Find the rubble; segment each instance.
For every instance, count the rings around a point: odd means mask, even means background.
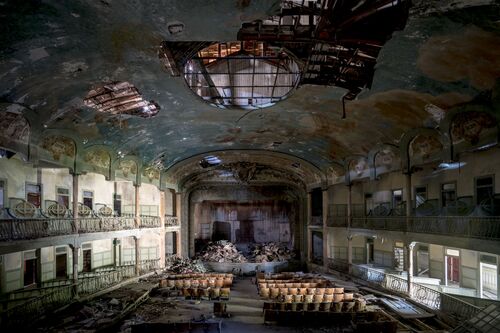
[[[165,268],[166,272],[178,274],[197,273],[204,273],[208,271],[203,265],[203,263],[198,260],[185,259],[177,257],[168,262]]]
[[[288,261],[294,257],[294,253],[284,244],[271,242],[269,243],[257,244],[253,244],[249,246],[250,254],[252,261],[261,263],[266,262],[275,262]]]
[[[248,261],[237,249],[234,244],[228,241],[222,240],[215,242],[210,242],[205,250],[198,254],[198,259],[208,262],[217,262],[222,263],[226,262],[233,263],[243,263]]]

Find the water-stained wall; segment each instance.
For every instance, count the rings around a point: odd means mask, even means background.
[[[189,229],[190,251],[191,255],[198,251],[209,241],[225,239],[234,243],[244,251],[249,243],[280,242],[287,243],[290,248],[303,249],[303,232],[304,195],[297,190],[284,186],[215,186],[193,191],[190,196],[189,217]]]

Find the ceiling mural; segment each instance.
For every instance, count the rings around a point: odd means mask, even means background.
[[[452,140],[454,144],[459,144],[464,141],[468,143],[471,146],[476,146],[481,142],[481,138],[489,138],[493,142],[484,142],[487,143],[496,143],[497,135],[497,121],[492,115],[485,112],[471,111],[469,112],[462,112],[457,114],[453,119],[451,129]]]
[[[135,161],[131,160],[123,160],[119,162],[117,170],[120,171],[124,178],[130,178],[134,179],[137,174],[138,170],[137,164]]]
[[[153,167],[147,167],[143,169],[142,175],[151,183],[154,181],[157,182],[159,182],[160,178],[160,171],[157,169]]]
[[[71,158],[75,157],[76,150],[74,142],[72,139],[63,136],[55,135],[46,136],[42,141],[40,147],[46,150],[51,156],[55,161],[60,161],[63,156],[66,156]]]
[[[192,174],[207,171],[198,164],[203,156],[225,151],[234,152],[219,156],[223,163],[247,162],[279,167],[311,184],[324,182],[326,174],[341,174],[341,170],[332,170],[332,165],[358,155],[367,156],[380,143],[398,146],[403,135],[418,127],[443,131],[440,126],[449,113],[487,92],[498,95],[500,88],[500,29],[497,22],[500,15],[500,5],[495,1],[458,1],[416,0],[407,20],[396,21],[399,16],[390,15],[404,8],[404,0],[385,13],[366,11],[366,16],[351,16],[351,10],[344,11],[336,23],[346,26],[338,45],[332,42],[336,27],[320,25],[322,45],[316,45],[312,64],[326,69],[335,60],[319,58],[322,52],[341,52],[342,64],[320,72],[330,74],[314,76],[316,69],[298,61],[298,65],[307,76],[288,98],[269,107],[245,110],[213,107],[197,96],[187,85],[182,71],[173,76],[171,59],[187,64],[201,49],[218,42],[249,40],[259,28],[255,23],[288,13],[279,0],[250,1],[241,6],[240,1],[168,0],[101,2],[78,0],[67,2],[48,0],[26,2],[22,9],[10,0],[1,4],[2,10],[9,13],[0,26],[0,97],[2,103],[10,106],[2,110],[0,140],[17,135],[20,143],[42,137],[44,131],[67,130],[80,148],[102,145],[125,156],[135,155],[136,161],[126,160],[125,164],[112,161],[118,175],[133,179],[144,177],[141,165],[161,165],[166,173],[165,183],[174,184]],[[449,128],[455,144],[479,147],[495,130],[496,121],[478,113],[457,117]],[[415,137],[410,146],[413,161],[419,163],[442,157],[438,152],[444,148],[438,138],[423,136]],[[349,40],[361,38],[355,29],[365,19],[376,25],[383,16],[391,19],[377,37],[376,50],[365,45],[357,52]],[[75,144],[67,137],[41,142],[53,161],[64,161],[64,156],[75,157]],[[374,158],[377,169],[393,168],[391,153],[387,152]],[[103,166],[108,159],[89,155],[83,149],[77,159],[91,164]],[[375,1],[344,2],[345,8],[368,9]],[[201,68],[201,89],[215,90]],[[180,45],[171,55],[165,54],[164,42]],[[500,113],[499,100],[492,100],[489,112],[494,115]],[[308,35],[307,25],[300,23],[295,31]],[[293,59],[309,59],[297,47]],[[352,166],[352,175],[358,177],[363,166]],[[183,43],[197,42],[196,49],[182,48]],[[237,154],[251,151],[260,152],[254,155]],[[228,89],[225,96],[225,101],[232,98]],[[282,46],[288,41],[274,40]],[[147,117],[137,114],[152,111]]]
[[[435,155],[439,155],[442,151],[444,147],[437,135],[425,134],[418,134],[411,142],[409,148],[409,155],[413,166],[427,163],[437,160]]]
[[[10,140],[19,142],[24,144],[28,144],[29,142],[30,127],[27,121],[21,114],[9,112],[2,112],[0,118],[0,130],[1,136]]]
[[[374,160],[375,176],[388,172],[401,169],[401,160],[397,151],[396,148],[387,148],[382,149],[376,153]]]
[[[365,157],[357,157],[349,160],[348,164],[349,178],[351,181],[354,180],[369,177],[370,165],[369,167],[368,159]]]
[[[111,158],[109,154],[105,149],[99,148],[88,150],[84,153],[84,162],[91,167],[92,171],[109,174],[111,163]]]

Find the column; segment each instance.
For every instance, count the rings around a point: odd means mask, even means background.
[[[347,253],[348,269],[350,275],[352,272],[352,237],[351,233],[352,215],[352,184],[348,184],[347,213],[347,234],[348,232],[347,241]]]
[[[73,269],[72,276],[72,281],[74,286],[73,288],[75,297],[79,296],[78,295],[78,275],[79,257],[78,255],[80,247],[76,246],[70,244],[69,247],[71,248],[72,252]]]
[[[312,254],[313,249],[312,242],[312,230],[309,228],[311,224],[312,212],[312,195],[309,191],[309,193],[307,193],[307,222],[306,220],[307,226],[307,236],[308,244],[307,242],[308,252],[307,250],[308,256],[308,261],[312,261],[313,257],[313,252]]]
[[[406,248],[407,258],[406,262],[407,278],[407,292],[410,297],[411,297],[412,293],[412,285],[414,268],[413,267],[413,251],[415,244],[416,243],[407,243]]]
[[[410,229],[410,225],[412,212],[412,199],[411,201],[412,195],[411,196],[412,190],[412,183],[411,176],[412,176],[410,172],[409,172],[405,174],[405,191],[406,211],[406,229],[407,233]]]
[[[140,195],[139,193],[140,185],[136,184],[134,185],[135,189],[135,205],[134,209],[135,223],[135,227],[138,228],[140,227]]]
[[[78,233],[79,226],[78,223],[78,195],[79,193],[78,174],[73,173],[72,176],[72,196],[73,200],[72,202],[73,222],[73,231],[74,233]]]
[[[328,248],[329,244],[328,239],[328,230],[327,226],[328,222],[328,202],[329,204],[328,188],[322,190],[322,202],[323,232],[323,265],[326,270],[328,267]]]
[[[189,234],[182,229],[187,228],[187,225],[183,225],[182,220],[182,193],[175,193],[175,216],[177,217],[178,221],[180,227],[178,232],[176,232],[177,251],[177,255],[178,257],[182,257],[184,255],[183,251],[182,242],[182,233],[184,233],[188,238],[189,240]],[[188,243],[188,249],[189,247],[189,241]]]
[[[166,202],[165,204],[166,198],[165,191],[160,191],[160,205],[159,210],[161,226],[160,237],[159,249],[160,253],[160,258],[159,267],[162,268],[165,266],[165,257],[166,259],[165,252],[165,224],[166,206]]]
[[[139,237],[135,236],[133,236],[135,243],[135,275],[140,275],[140,256]]]
[[[118,256],[118,245],[119,241],[117,238],[113,238],[112,245],[113,243],[113,266],[115,267],[119,266],[119,258],[117,258]]]

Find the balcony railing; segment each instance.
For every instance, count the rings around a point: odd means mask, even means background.
[[[18,327],[22,327],[40,318],[44,313],[48,313],[71,302],[75,298],[77,289],[79,297],[93,294],[99,291],[117,284],[124,280],[135,276],[135,265],[128,265],[115,268],[116,270],[111,271],[91,277],[84,277],[80,279],[76,285],[72,283],[47,290],[46,292],[39,296],[32,298],[25,302],[0,313],[0,327],[7,327],[11,328]],[[159,268],[160,259],[140,261],[140,274],[144,274],[149,271]]]
[[[74,226],[74,218],[37,218],[35,219],[6,219],[0,220],[0,241],[12,240],[31,239],[53,236],[66,235],[75,233]],[[77,218],[78,233],[88,233],[114,231],[132,229],[136,228],[135,217],[127,216],[119,217],[99,217]],[[139,228],[154,228],[161,227],[161,219],[157,216],[141,216],[139,219]]]
[[[179,226],[179,220],[177,216],[165,216],[165,227],[168,227]]]
[[[474,238],[496,240],[500,240],[500,216],[491,217],[469,216],[413,216],[408,219],[408,228],[407,225],[407,218],[404,216],[397,216],[371,217],[352,217],[351,228],[397,231],[406,231],[410,232],[453,236],[458,237]],[[329,227],[348,227],[347,217],[338,217],[329,220]]]
[[[411,283],[411,294],[408,295],[407,290],[408,284],[407,280],[395,275],[385,273],[377,270],[362,266],[356,265],[352,265],[352,270],[351,275],[359,279],[363,280],[376,287],[380,287],[400,294],[405,294],[418,303],[426,306],[431,309],[440,311],[454,318],[458,321],[470,319],[482,310],[478,307],[452,296],[427,287],[417,283]],[[334,259],[329,259],[328,265],[332,270],[348,273],[349,267],[346,261]]]

